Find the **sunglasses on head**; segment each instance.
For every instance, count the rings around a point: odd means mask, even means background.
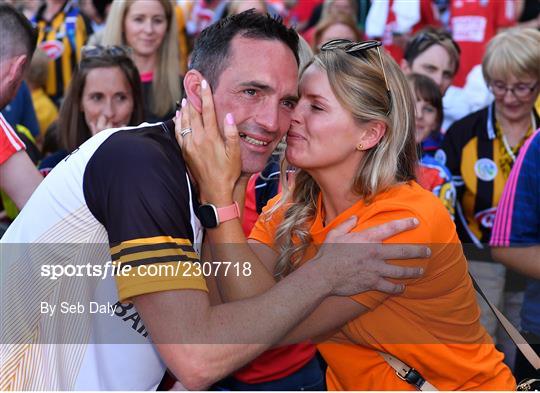
[[[118,46],[114,45],[112,46],[92,45],[88,45],[81,48],[81,59],[93,58],[98,57],[106,56],[113,57],[131,57],[131,48],[122,46]]]
[[[387,92],[388,97],[391,101],[391,96],[382,56],[380,52],[380,48],[382,45],[381,41],[371,40],[359,42],[355,42],[345,39],[335,39],[325,43],[320,47],[321,51],[335,50],[337,49],[345,51],[348,54],[353,56],[358,57],[365,51],[371,49],[376,48],[379,58]]]
[[[422,52],[426,47],[445,41],[449,41],[456,50],[459,56],[462,53],[459,46],[453,39],[450,34],[443,32],[422,32],[413,38],[409,45],[410,48],[417,48],[417,52]]]

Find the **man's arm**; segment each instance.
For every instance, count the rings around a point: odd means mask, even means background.
[[[4,190],[20,210],[26,203],[43,178],[35,167],[25,151],[18,151],[12,155],[9,159],[0,166],[0,189]]]
[[[534,279],[540,280],[540,245],[525,247],[498,247],[492,249],[492,257],[506,266]]]
[[[336,275],[332,275],[324,262],[320,261],[296,272],[264,294],[250,299],[211,307],[207,294],[201,291],[184,290],[161,292],[142,295],[134,298],[134,303],[142,317],[153,341],[168,367],[187,389],[201,390],[247,363],[279,340],[294,326],[307,316],[324,297],[335,291],[334,283],[343,279]]]

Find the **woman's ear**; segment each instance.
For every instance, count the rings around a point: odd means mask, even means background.
[[[376,120],[372,120],[365,124],[364,129],[359,139],[358,146],[363,146],[358,150],[367,150],[377,145],[386,133],[387,125],[382,121]]]
[[[184,90],[188,100],[200,114],[202,110],[202,102],[200,92],[201,87],[201,83],[204,78],[200,72],[196,70],[189,70],[184,77],[183,83],[184,85]]]

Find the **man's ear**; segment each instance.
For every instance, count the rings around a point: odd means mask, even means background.
[[[184,90],[188,100],[200,114],[202,110],[202,102],[200,92],[201,87],[201,83],[204,78],[200,72],[192,69],[188,71],[184,77],[183,83],[184,85]]]
[[[362,145],[361,150],[367,150],[377,145],[386,133],[387,127],[385,123],[377,120],[373,120],[366,123],[360,136],[358,146]]]
[[[20,55],[11,59],[9,66],[9,70],[7,76],[8,80],[12,83],[18,85],[22,80],[24,76],[24,72],[26,71],[28,60],[29,60],[27,55]]]
[[[402,58],[400,63],[400,67],[404,74],[407,75],[411,74],[412,73],[411,66],[406,59]]]

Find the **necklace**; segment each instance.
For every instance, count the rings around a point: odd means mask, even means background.
[[[516,158],[516,156],[513,151],[509,144],[505,134],[503,133],[505,132],[501,132],[502,136],[502,141],[505,149],[512,160],[512,162],[515,162]],[[533,130],[533,131],[537,129],[536,124],[536,120],[533,112],[531,112],[531,123]]]

